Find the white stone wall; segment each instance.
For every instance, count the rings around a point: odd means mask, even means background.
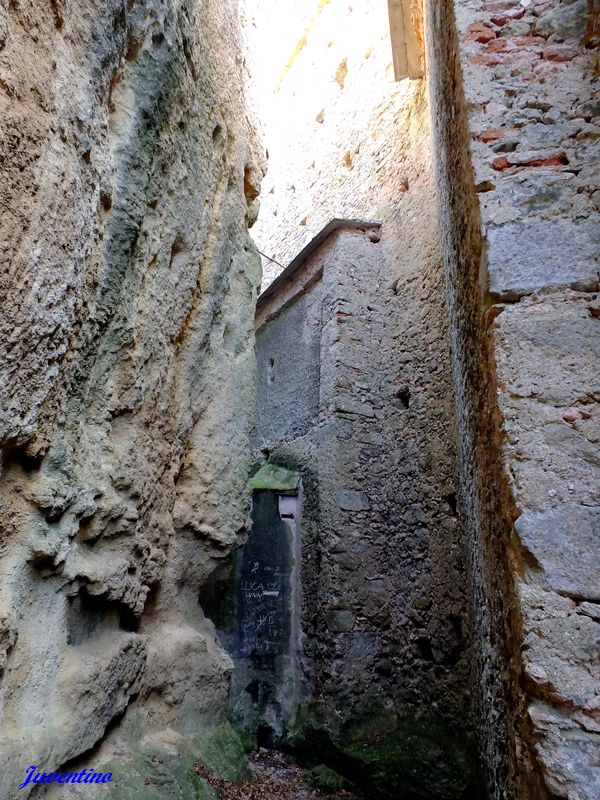
[[[410,166],[399,156],[394,134],[411,118],[409,110],[420,82],[395,82],[386,2],[350,4],[341,0],[287,3],[284,21],[275,9],[282,4],[271,1],[260,3],[249,36],[253,87],[264,128],[269,161],[261,198],[261,211],[251,234],[262,252],[285,266],[334,217],[377,221],[394,206],[400,210],[401,195],[407,191]],[[263,259],[263,286],[267,285],[282,268]]]

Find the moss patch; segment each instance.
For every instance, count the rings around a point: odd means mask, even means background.
[[[262,467],[251,479],[250,483],[253,490],[268,490],[281,493],[292,494],[297,494],[300,478],[298,473],[272,463],[268,463]]]
[[[368,796],[385,800],[482,800],[484,795],[477,765],[476,749],[461,725],[454,727],[438,719],[405,717],[393,721],[389,714],[380,719],[375,713],[370,720],[347,726],[342,732],[333,733],[313,709],[305,709],[299,716],[297,726],[288,739],[289,748],[306,764],[317,766],[323,764],[349,781]]]
[[[306,772],[304,778],[307,784],[327,794],[335,794],[346,788],[347,782],[337,772],[322,764],[314,767]]]
[[[174,800],[217,800],[216,795],[210,786],[200,779],[186,760],[176,759],[153,763],[141,758],[135,758],[131,763],[120,759],[103,764],[102,771],[114,773],[112,783],[99,786],[92,785],[86,786],[86,796],[93,800],[108,798],[112,800],[163,800],[167,797]]]
[[[196,763],[202,763],[210,773],[233,783],[238,783],[248,776],[249,770],[242,743],[231,725],[222,718],[199,720],[195,730],[190,734],[181,736],[179,747],[161,744],[160,738],[141,740],[136,737],[136,729],[132,725],[127,731],[127,739],[119,739],[118,746],[124,755],[95,763],[96,770],[113,773],[112,783],[100,786],[86,785],[86,794],[93,800],[108,798],[114,800],[218,800],[213,788],[197,774],[194,768]]]
[[[212,774],[229,781],[236,783],[247,777],[249,773],[243,744],[240,738],[229,722],[225,721],[208,727],[200,733],[191,736],[189,740],[190,754],[194,761],[200,761]]]

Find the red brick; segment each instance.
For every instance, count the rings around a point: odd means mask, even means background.
[[[536,80],[540,80],[541,77],[547,80],[561,79],[557,76],[559,76],[560,71],[564,68],[565,64],[560,64],[556,62],[550,62],[540,59],[534,66]]]
[[[527,47],[543,45],[545,43],[545,39],[543,37],[531,36],[518,37],[520,38],[515,39],[515,44],[521,47]]]
[[[543,56],[546,60],[558,62],[566,62],[571,60],[580,54],[578,49],[570,45],[564,44],[555,44],[547,47],[543,50]]]
[[[508,46],[508,43],[506,39],[494,39],[487,44],[486,49],[491,52],[497,52],[506,50]]]
[[[469,24],[468,31],[469,33],[473,33],[485,31],[489,30],[489,26],[481,22],[476,23]]]
[[[507,14],[523,11],[519,4],[505,0],[500,2],[485,2],[485,10],[492,13],[508,12]]]
[[[581,413],[578,409],[574,407],[570,407],[565,410],[562,415],[564,420],[569,423],[572,424],[582,419],[583,418]]]
[[[475,41],[483,44],[487,43],[496,38],[496,33],[483,23],[474,23],[469,26],[469,33],[466,38],[467,41]]]
[[[496,34],[493,30],[488,30],[487,32],[473,35],[475,41],[481,44],[487,44],[492,41],[496,39]]]
[[[509,10],[514,9],[515,5],[516,5],[515,0],[486,0],[485,4],[486,11],[492,12],[505,10]]]
[[[518,132],[516,128],[494,128],[482,132],[478,137],[481,141],[486,142],[496,141],[510,135],[512,135]]]
[[[491,18],[491,22],[495,25],[502,27],[512,20],[516,20],[521,19],[524,15],[525,11],[521,8],[510,10],[504,13],[501,13]]]
[[[490,66],[495,66],[499,65],[503,63],[503,59],[493,54],[484,54],[482,55],[471,56],[469,59],[470,63],[478,65]]]
[[[510,167],[511,165],[506,156],[501,156],[494,159],[491,164],[493,169],[497,171],[502,171]]]
[[[532,159],[526,162],[520,160],[517,153],[511,161],[511,156],[501,156],[494,159],[491,164],[492,168],[498,171],[502,171],[511,167],[525,168],[526,167],[542,167],[561,166],[567,164],[568,160],[565,153],[560,153],[554,156],[546,158]]]
[[[545,159],[539,159],[533,160],[522,166],[530,166],[534,167],[545,166],[559,166],[563,165],[568,164],[568,160],[565,153],[558,154],[559,155]]]

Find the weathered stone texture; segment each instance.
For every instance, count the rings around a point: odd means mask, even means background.
[[[380,231],[338,231],[322,249],[323,286],[312,285],[298,302],[298,318],[319,295],[322,311],[320,350],[320,409],[311,431],[290,441],[266,427],[259,431],[272,460],[298,470],[305,476],[302,583],[304,596],[303,627],[310,692],[334,732],[349,735],[353,728],[376,732],[403,731],[400,720],[417,714],[450,723],[445,745],[464,747],[469,723],[469,625],[465,605],[465,560],[463,530],[455,509],[456,472],[449,351],[442,256],[436,219],[427,110],[423,84],[393,82],[385,4],[366,9],[336,1],[325,4],[274,96],[271,108],[274,126],[286,126],[285,136],[268,140],[269,164],[259,217],[253,232],[260,250],[285,265],[333,218],[382,222]],[[433,739],[421,741],[417,733],[406,745],[407,764],[420,747],[427,767],[419,769],[420,792],[436,797],[444,791],[436,781],[443,770],[461,772],[450,796],[459,796],[469,778],[445,751],[437,756]],[[266,379],[268,358],[277,356],[274,320],[259,332],[259,381]],[[279,331],[284,329],[287,314],[297,335],[298,367],[303,371],[308,340],[292,306],[280,311]],[[290,337],[279,337],[283,357],[293,365]],[[276,403],[279,377],[275,371],[275,382],[263,391]],[[281,269],[264,261],[266,282]],[[291,369],[280,377],[301,384]],[[286,404],[290,396],[284,387],[279,398]]]
[[[505,224],[488,230],[490,292],[499,299],[509,299],[514,296],[520,296],[545,286],[563,285],[592,290],[597,284],[600,265],[597,259],[600,234],[600,215],[596,214],[576,222],[569,219],[529,220]],[[528,249],[523,248],[523,241],[529,242]]]
[[[448,399],[448,373],[444,371],[445,331],[439,312],[443,294],[435,258],[428,264],[404,261],[400,273],[388,275],[394,289],[383,297],[380,289],[383,272],[393,264],[394,233],[390,221],[385,220],[378,243],[351,235],[340,240],[326,272],[322,375],[330,375],[330,393],[324,392],[324,421],[319,462],[320,498],[320,612],[326,618],[317,625],[318,645],[316,657],[320,685],[338,719],[349,722],[367,713],[364,705],[391,701],[398,714],[414,711],[450,717],[468,706],[463,691],[468,689],[467,648],[468,623],[464,613],[464,556],[461,527],[454,514],[453,453],[450,439],[452,420]],[[411,273],[419,276],[417,297],[411,294]]]
[[[305,3],[290,1],[283,10],[277,0],[262,0],[258,4],[257,27],[282,14],[291,18],[292,24],[282,25],[289,33],[287,52],[279,41],[273,43],[275,54],[266,50],[262,39],[249,41],[254,54],[251,68],[257,79],[254,87],[265,128],[265,142],[268,152],[268,169],[264,180],[260,214],[252,233],[263,253],[286,266],[332,218],[378,220],[385,209],[402,217],[403,230],[415,231],[419,224],[418,212],[405,202],[407,193],[418,194],[417,174],[394,138],[406,134],[400,129],[418,126],[424,105],[411,102],[421,84],[394,81],[386,2],[376,4],[368,13],[339,0],[319,4],[318,13]],[[263,287],[281,271],[281,267],[263,259]],[[402,242],[406,258],[412,257],[418,246],[409,235]]]
[[[135,696],[142,732],[196,718],[210,706],[225,703],[229,663],[197,605],[198,588],[246,526],[245,490],[253,396],[253,303],[261,270],[244,223],[262,168],[246,117],[236,4],[233,0],[159,0],[62,3],[23,0],[0,3],[0,167],[2,174],[0,368],[3,390],[0,417],[2,455],[0,533],[1,796],[10,797],[27,763],[55,769],[95,745]]]
[[[494,797],[591,798],[598,796],[598,699],[600,695],[597,645],[598,557],[600,461],[598,457],[598,318],[595,310],[600,242],[598,219],[598,119],[596,58],[591,49],[599,10],[595,2],[489,2],[457,0],[427,4],[429,67],[435,149],[450,291],[456,397],[458,409],[463,502],[471,556],[471,584],[476,620],[480,678],[480,706],[484,721],[482,735]]]
[[[302,556],[304,703],[315,703],[324,728],[336,741],[348,744],[354,735],[370,753],[363,731],[382,737],[398,734],[397,753],[386,768],[378,797],[395,796],[384,780],[411,781],[430,797],[458,797],[466,790],[477,796],[473,754],[469,749],[470,704],[469,623],[465,613],[464,552],[461,527],[455,512],[452,476],[451,409],[446,397],[448,373],[442,370],[443,349],[434,347],[433,314],[429,318],[429,350],[418,366],[412,364],[412,344],[423,332],[392,312],[403,300],[405,313],[411,301],[398,289],[382,298],[379,280],[391,262],[386,227],[340,227],[311,258],[322,265],[322,278],[257,330],[258,374],[265,381],[269,362],[274,362],[273,381],[258,393],[273,405],[278,399],[282,416],[292,415],[305,398],[287,393],[290,371],[277,365],[297,362],[303,371],[312,340],[284,335],[288,318],[294,331],[318,318],[320,401],[318,413],[302,436],[277,435],[268,424],[258,427],[256,440],[275,462],[298,470],[306,478],[302,516]],[[443,746],[430,738],[431,730],[412,730],[408,741],[402,736],[403,726],[418,716],[446,727]],[[416,385],[410,380],[425,360],[434,369]],[[441,278],[437,263],[420,278],[433,283]],[[365,772],[363,789],[376,791]],[[421,760],[418,770],[406,768],[416,757]],[[260,318],[271,317],[260,307]],[[443,326],[436,333],[443,342]]]

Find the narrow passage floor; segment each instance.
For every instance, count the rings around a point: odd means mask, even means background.
[[[335,783],[338,776],[322,768],[304,770],[290,758],[278,752],[261,748],[248,756],[251,776],[240,784],[234,784],[209,774],[201,764],[196,765],[196,773],[211,786],[218,800],[332,800],[336,798],[343,800],[353,800],[357,796]],[[324,791],[314,788],[315,784],[322,787]]]

